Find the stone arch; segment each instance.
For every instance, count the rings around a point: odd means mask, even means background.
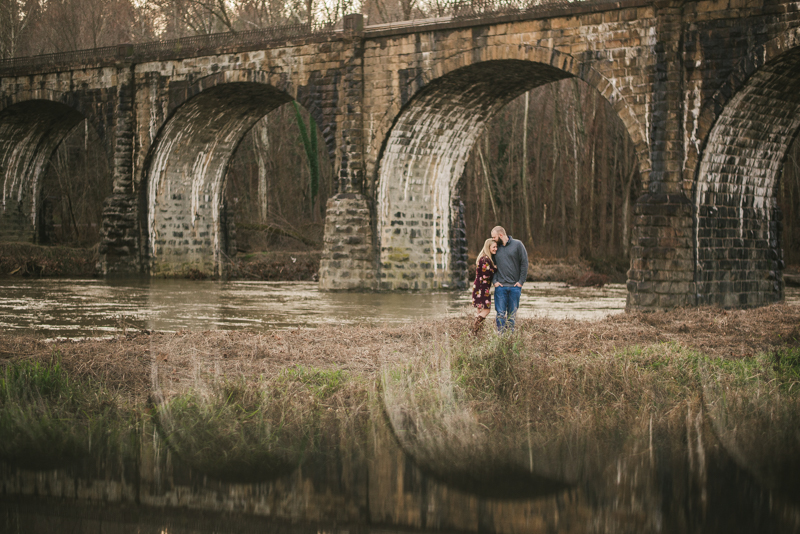
[[[785,53],[797,47],[800,43],[800,28],[794,28],[752,49],[736,66],[728,77],[713,94],[703,106],[694,121],[694,128],[687,132],[689,138],[686,149],[686,164],[684,174],[684,190],[688,195],[694,189],[700,157],[703,153],[709,140],[709,134],[733,97],[741,90],[754,74],[766,64],[775,60]]]
[[[336,142],[335,138],[336,125],[323,111],[323,104],[324,94],[306,86],[297,87],[285,74],[275,74],[259,70],[243,69],[233,69],[218,72],[201,78],[188,86],[185,92],[178,97],[170,100],[167,112],[170,117],[175,111],[190,99],[204,91],[223,85],[234,83],[253,83],[272,87],[281,92],[285,93],[295,100],[306,109],[316,123],[325,141],[329,156],[332,161],[335,157]],[[313,85],[313,78],[309,84]]]
[[[775,189],[787,151],[800,128],[800,94],[796,89],[800,81],[800,49],[797,45],[798,31],[793,31],[755,49],[742,63],[739,70],[719,92],[710,106],[721,108],[708,134],[694,183],[695,241],[695,277],[699,304],[717,304],[725,306],[757,306],[783,300],[783,256],[780,243],[781,217],[777,207]],[[738,88],[730,98],[724,96]]]
[[[2,177],[2,194],[0,208],[0,240],[9,241],[34,242],[37,237],[40,211],[39,200],[42,180],[51,156],[68,134],[87,117],[75,106],[63,103],[65,95],[51,91],[37,90],[20,96],[0,110],[0,173]]]
[[[61,104],[72,109],[90,120],[92,120],[94,114],[91,105],[86,103],[85,99],[81,98],[75,93],[66,92],[46,87],[40,87],[36,88],[29,88],[11,93],[0,100],[0,113],[4,112],[6,109],[35,101],[47,102],[52,103]]]
[[[225,247],[222,216],[224,184],[228,163],[243,137],[258,120],[281,105],[293,100],[292,95],[272,85],[255,81],[259,77],[247,71],[233,72],[209,77],[195,84],[178,106],[174,106],[171,114],[162,127],[152,147],[145,166],[147,218],[146,231],[149,238],[149,258],[151,275],[178,275],[194,270],[211,275],[223,275]]]
[[[630,103],[614,83],[590,62],[581,62],[570,55],[555,49],[528,44],[522,44],[515,46],[505,46],[492,45],[481,47],[476,55],[476,50],[464,50],[450,56],[443,60],[415,69],[412,78],[407,73],[405,79],[398,80],[399,84],[407,83],[407,87],[401,95],[391,101],[381,119],[372,137],[384,141],[377,158],[381,159],[388,138],[392,129],[407,105],[412,100],[431,83],[463,68],[491,61],[515,60],[537,64],[547,65],[564,73],[564,77],[577,77],[598,91],[610,104],[622,121],[635,147],[639,166],[639,171],[643,181],[647,181],[651,167],[648,137],[646,130]],[[374,183],[378,184],[379,160],[370,165]]]
[[[494,59],[474,62],[465,66],[463,54],[449,59],[432,71],[430,81],[423,78],[398,113],[381,151],[376,190],[376,223],[380,258],[379,269],[381,289],[428,289],[463,285],[466,272],[466,249],[458,243],[463,231],[459,227],[460,210],[454,191],[475,140],[485,124],[497,111],[514,98],[540,85],[571,77],[588,78],[612,104],[618,112],[627,109],[624,99],[600,74],[588,67],[580,68],[571,57],[553,50],[534,47],[519,47],[527,50],[525,59]],[[627,115],[626,129],[633,125],[640,167],[649,170],[647,148],[633,113]]]

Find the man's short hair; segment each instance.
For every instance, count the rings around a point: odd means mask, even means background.
[[[490,234],[492,234],[496,233],[499,235],[507,235],[506,231],[505,230],[502,226],[496,226],[491,230]]]

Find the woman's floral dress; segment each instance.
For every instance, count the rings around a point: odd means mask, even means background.
[[[473,306],[479,309],[489,309],[491,305],[491,298],[490,291],[493,277],[497,269],[487,257],[482,257],[477,264],[476,273],[472,295]]]

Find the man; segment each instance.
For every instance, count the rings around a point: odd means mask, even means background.
[[[494,277],[495,295],[496,324],[498,332],[503,333],[508,328],[514,330],[516,313],[518,309],[522,286],[526,280],[528,264],[527,252],[521,241],[513,239],[501,226],[497,226],[491,230],[491,236],[498,244],[495,260],[497,271]]]

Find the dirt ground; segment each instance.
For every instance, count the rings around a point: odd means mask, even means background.
[[[231,331],[185,331],[172,334],[130,331],[111,340],[94,340],[45,342],[32,336],[17,336],[7,333],[0,334],[0,368],[12,361],[27,360],[49,362],[57,357],[70,376],[101,378],[109,387],[118,388],[136,396],[148,394],[153,382],[155,368],[162,384],[190,383],[201,371],[225,376],[264,377],[276,376],[283,370],[300,366],[309,369],[341,370],[374,381],[383,363],[396,363],[411,355],[423,353],[448,338],[466,336],[471,319],[466,316],[439,321],[414,323],[399,327],[348,326],[261,332]],[[680,309],[667,312],[617,314],[598,321],[558,320],[541,318],[520,320],[517,328],[527,350],[555,358],[565,358],[617,353],[629,347],[639,347],[662,343],[675,343],[713,357],[746,358],[788,346],[800,347],[800,307],[783,303],[750,310],[724,310],[716,308]],[[494,334],[486,327],[483,339]]]

